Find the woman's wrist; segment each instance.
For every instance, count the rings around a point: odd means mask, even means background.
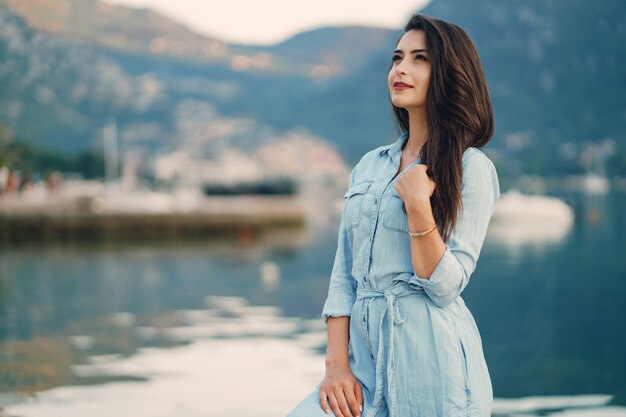
[[[409,200],[405,201],[405,205],[407,210],[407,212],[412,211],[414,212],[431,211],[431,206],[430,197],[426,196],[413,196]]]
[[[422,200],[412,204],[413,205],[407,207],[408,225],[411,232],[420,232],[429,229],[435,225],[435,221],[429,199],[425,201]]]
[[[347,353],[344,355],[338,355],[326,356],[325,363],[327,369],[338,368],[349,366],[349,361]]]

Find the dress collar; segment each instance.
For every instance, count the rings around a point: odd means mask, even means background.
[[[400,134],[400,135],[394,143],[383,147],[378,154],[382,156],[387,151],[393,160],[397,155],[401,154],[402,148],[404,144],[408,138],[409,133],[408,131]]]
[[[392,144],[384,146],[379,152],[380,157],[385,153],[387,153],[395,164],[399,166],[402,152],[402,148],[408,139],[409,133],[408,131],[400,134],[396,141]],[[423,162],[420,156],[414,163],[418,162],[419,163]]]

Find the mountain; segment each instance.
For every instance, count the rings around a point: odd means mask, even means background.
[[[386,29],[362,26],[327,26],[298,34],[278,44],[263,49],[274,56],[284,57],[294,64],[295,68],[309,65],[316,66],[320,76],[336,77],[341,76],[352,76],[354,70],[358,68],[369,59],[370,54],[387,46],[391,31]]]
[[[0,92],[0,121],[38,145],[62,151],[78,150],[99,144],[102,124],[114,116],[117,120],[121,137],[130,138],[134,145],[146,146],[153,150],[165,145],[176,146],[177,135],[197,135],[180,127],[195,123],[197,131],[207,130],[222,117],[232,124],[246,125],[251,118],[258,123],[244,131],[246,135],[265,128],[255,125],[274,122],[273,114],[296,97],[316,96],[328,80],[359,68],[369,55],[366,51],[379,48],[389,31],[377,28],[351,27],[315,29],[269,47],[226,45],[224,59],[192,59],[187,56],[155,52],[146,46],[151,38],[175,39],[183,35],[193,37],[185,28],[151,12],[110,6],[98,1],[76,0],[0,0]],[[273,128],[284,130],[302,125],[291,107],[287,107]],[[134,39],[130,44],[110,42],[112,32],[118,39]],[[188,122],[204,114],[206,122]],[[195,104],[211,110],[190,110]],[[354,48],[355,44],[364,40],[367,44]],[[318,130],[309,124],[310,131]]]
[[[100,119],[114,110],[126,112],[139,105],[142,96],[139,85],[117,64],[96,48],[80,40],[59,38],[31,31],[21,19],[0,6],[0,119],[14,131],[40,145],[48,148],[68,151],[86,147],[94,136]]]
[[[349,162],[354,164],[367,150],[395,140],[386,80],[390,56],[400,31],[355,26],[318,28],[272,46],[230,45],[218,39],[197,35],[183,26],[153,12],[109,5],[95,0],[0,0],[0,121],[39,145],[68,152],[98,144],[102,123],[115,116],[123,142],[155,151],[159,148],[216,143],[216,137],[250,147],[260,140],[259,136],[302,127],[334,143]],[[505,174],[580,172],[580,162],[563,157],[563,144],[579,153],[589,144],[611,137],[618,149],[612,161],[615,171],[626,173],[626,96],[622,65],[625,61],[626,24],[622,20],[626,4],[616,0],[594,1],[514,0],[505,3],[474,0],[434,0],[421,12],[453,22],[466,29],[477,45],[487,77],[496,119],[496,133],[489,146]],[[202,54],[202,46],[218,45],[219,54]],[[180,42],[190,46],[159,49],[153,45],[171,45]]]
[[[35,31],[78,40],[130,54],[156,56],[160,55],[195,62],[231,66],[234,58],[241,60],[241,55],[250,57],[256,72],[266,72],[296,74],[306,74],[312,70],[319,72],[321,76],[341,73],[344,64],[359,63],[366,55],[363,48],[353,49],[355,41],[366,41],[365,50],[378,48],[386,38],[388,30],[355,26],[316,29],[295,36],[281,43],[270,46],[256,46],[228,43],[214,37],[197,34],[183,24],[149,9],[120,6],[97,0],[0,0],[0,7],[7,7],[12,13],[23,18],[28,26]],[[329,67],[314,69],[318,65]]]
[[[160,54],[177,57],[193,58],[213,62],[228,62],[228,45],[218,39],[199,35],[182,24],[148,9],[118,6],[101,1],[89,0],[0,0],[0,4],[8,8],[15,14],[22,17],[29,27],[39,32],[57,35],[69,39],[79,39],[93,44],[122,50],[130,53],[145,54]]]

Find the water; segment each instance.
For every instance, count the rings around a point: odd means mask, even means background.
[[[113,414],[139,416],[282,416],[322,379],[326,329],[320,317],[336,246],[337,222],[327,226],[272,234],[252,245],[228,241],[153,241],[6,247],[0,250],[0,366],[0,403],[10,416],[106,416]],[[626,415],[626,338],[623,320],[626,306],[626,195],[614,193],[603,196],[561,195],[576,208],[573,227],[555,238],[539,233],[513,238],[505,225],[492,225],[477,267],[463,296],[480,329],[495,396],[494,415],[568,415]],[[612,406],[556,412],[577,403],[608,403]]]

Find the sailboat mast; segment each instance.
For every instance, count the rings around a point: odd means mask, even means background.
[[[118,161],[119,157],[118,154],[117,127],[115,117],[113,119],[103,126],[103,141],[105,164],[105,182],[109,184],[116,180],[119,176],[118,167]]]

